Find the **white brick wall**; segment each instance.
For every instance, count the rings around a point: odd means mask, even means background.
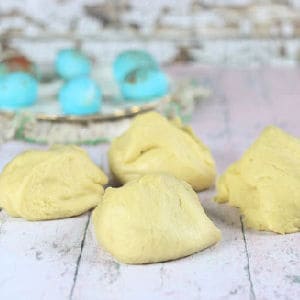
[[[296,64],[300,56],[299,40],[300,36],[300,0],[170,0],[112,0],[0,0],[0,31],[2,44],[5,37],[10,46],[19,49],[40,62],[53,62],[56,51],[62,47],[71,46],[80,40],[83,49],[100,61],[110,61],[120,51],[127,48],[145,48],[152,52],[161,62],[171,62],[178,56],[179,50],[183,45],[193,59],[205,62],[234,64],[271,63]]]

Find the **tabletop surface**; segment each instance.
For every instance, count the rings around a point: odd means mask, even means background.
[[[112,257],[97,245],[90,220],[90,212],[78,217],[52,221],[32,222],[8,217],[2,210],[0,214],[0,299],[56,299],[85,299],[117,299],[210,299],[300,299],[300,233],[282,235],[246,229],[236,208],[215,203],[212,199],[215,193],[213,189],[199,194],[200,200],[208,215],[222,231],[222,240],[215,246],[185,258],[170,262],[145,265],[127,265],[116,262]],[[223,172],[229,164],[236,160],[258,135],[264,127],[271,124],[278,126],[300,138],[299,114],[300,108],[300,69],[274,69],[269,68],[245,69],[233,69],[192,65],[188,67],[176,66],[169,68],[172,75],[181,78],[192,76],[199,79],[213,90],[213,94],[211,98],[202,102],[196,107],[191,124],[196,133],[211,149],[216,161],[219,173]],[[0,146],[0,169],[17,154],[30,148],[45,148],[45,146],[32,145],[21,142],[12,141]],[[108,145],[86,147],[94,162],[108,170],[106,155]]]

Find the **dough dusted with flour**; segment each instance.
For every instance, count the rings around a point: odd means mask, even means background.
[[[248,149],[241,159],[229,167],[227,171],[220,178],[217,184],[217,193],[216,201],[221,202],[227,202],[231,205],[240,208],[241,212],[245,217],[246,222],[248,226],[260,230],[273,231],[279,233],[289,233],[299,231],[300,227],[300,140],[275,127],[268,127],[262,133],[252,146]]]
[[[106,189],[103,199],[93,213],[93,223],[97,238],[101,245],[120,262],[136,264],[160,262],[177,259],[204,249],[216,243],[220,238],[220,232],[213,223],[205,214],[197,195],[193,190],[190,185],[170,175],[149,174],[130,182],[119,188],[110,188]]]
[[[103,193],[103,186],[107,181],[107,177],[90,159],[85,151],[78,147],[74,146],[54,146],[48,151],[44,151],[34,150],[25,152],[19,155],[6,166],[0,176],[0,207],[4,208],[8,214],[14,217],[21,217],[30,220],[41,220],[62,218],[76,216],[83,213],[99,204]]]
[[[208,188],[214,184],[215,177],[216,173],[215,168],[215,163],[209,150],[194,134],[190,128],[182,125],[179,119],[171,122],[156,112],[150,112],[137,116],[134,120],[130,128],[122,135],[114,140],[109,151],[109,161],[112,172],[121,183],[126,183],[148,173],[167,173],[172,175],[189,183],[195,190],[199,191]]]

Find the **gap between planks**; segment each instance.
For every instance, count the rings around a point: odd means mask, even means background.
[[[256,300],[256,297],[253,284],[252,277],[250,269],[250,259],[248,249],[247,241],[245,232],[245,228],[242,215],[240,218],[241,228],[244,244],[246,257],[247,263],[247,269],[246,267],[249,283],[250,291],[249,300]]]
[[[84,229],[83,235],[80,246],[80,252],[77,259],[76,266],[74,274],[72,286],[70,292],[69,299],[71,300],[73,299],[73,295],[77,280],[77,278],[81,262],[82,254],[85,243],[87,232],[88,227],[90,222],[91,216],[91,212],[89,212],[88,216]]]

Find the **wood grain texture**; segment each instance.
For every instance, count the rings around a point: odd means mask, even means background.
[[[1,268],[0,277],[0,299],[68,299],[73,284],[74,276],[77,266],[77,261],[81,251],[81,241],[84,234],[84,225],[88,219],[87,214],[77,218],[71,218],[64,220],[59,220],[39,222],[30,222],[20,219],[15,219],[9,218],[1,211],[0,258],[0,264]]]
[[[250,230],[244,226],[237,210],[226,205],[215,204],[212,200],[215,190],[199,193],[200,199],[207,213],[222,231],[222,241],[213,247],[180,260],[164,263],[138,266],[121,264],[117,262],[96,243],[89,214],[76,218],[43,222],[27,222],[22,220],[8,218],[3,211],[0,216],[0,299],[104,299],[255,299],[259,300],[280,299],[300,299],[300,234],[280,235]],[[216,160],[219,174],[223,172],[229,164],[238,159],[265,126],[272,124],[279,126],[300,138],[299,114],[300,104],[300,69],[231,69],[192,65],[187,67],[179,66],[170,67],[170,71],[174,76],[183,77],[192,76],[211,87],[213,94],[210,100],[201,102],[195,110],[191,124],[195,131],[211,149]],[[0,146],[0,168],[18,153],[33,146],[18,142],[11,142]],[[108,165],[106,157],[107,145],[86,148],[94,161],[108,172]]]
[[[218,108],[223,107],[223,117],[225,121],[225,126],[223,131],[219,136],[216,142],[219,149],[214,153],[220,170],[239,158],[259,134],[264,127],[270,125],[276,125],[300,138],[300,131],[298,114],[300,106],[299,100],[300,88],[298,84],[300,74],[299,70],[274,70],[265,69],[241,70],[222,70],[217,74],[212,75],[213,88],[215,92],[212,102],[219,102]],[[244,241],[248,263],[247,269],[250,288],[250,299],[298,299],[300,295],[300,233],[284,235],[256,231],[247,229],[242,226]],[[195,112],[193,123],[196,131],[199,135],[202,127],[207,128],[207,121],[207,113],[200,109]],[[212,133],[206,131],[208,144],[212,141],[211,137]],[[223,154],[222,161],[218,161],[218,154],[220,150]],[[215,144],[211,144],[213,150]],[[220,145],[221,141],[225,144]]]
[[[81,262],[73,295],[74,299],[119,299],[221,299],[225,299],[231,296],[235,299],[246,299],[249,294],[249,286],[247,270],[247,261],[239,217],[236,211],[226,207],[220,208],[210,200],[213,191],[202,193],[201,200],[208,214],[222,231],[222,241],[218,244],[197,254],[176,261],[157,264],[141,265],[127,265],[118,263],[107,253],[97,245],[91,223],[88,229],[82,255]],[[227,274],[221,277],[220,274]]]
[[[85,214],[79,217],[66,219],[36,222],[30,222],[21,219],[8,217],[4,211],[0,211],[0,299],[69,299],[74,285],[77,272],[87,225],[89,220],[89,214]],[[44,149],[44,146],[32,145],[19,142],[10,142],[0,147],[0,167],[2,170],[3,166],[19,153],[33,148],[40,149]],[[89,147],[86,147],[95,163],[102,164],[102,157],[93,154],[101,151],[91,152]]]

